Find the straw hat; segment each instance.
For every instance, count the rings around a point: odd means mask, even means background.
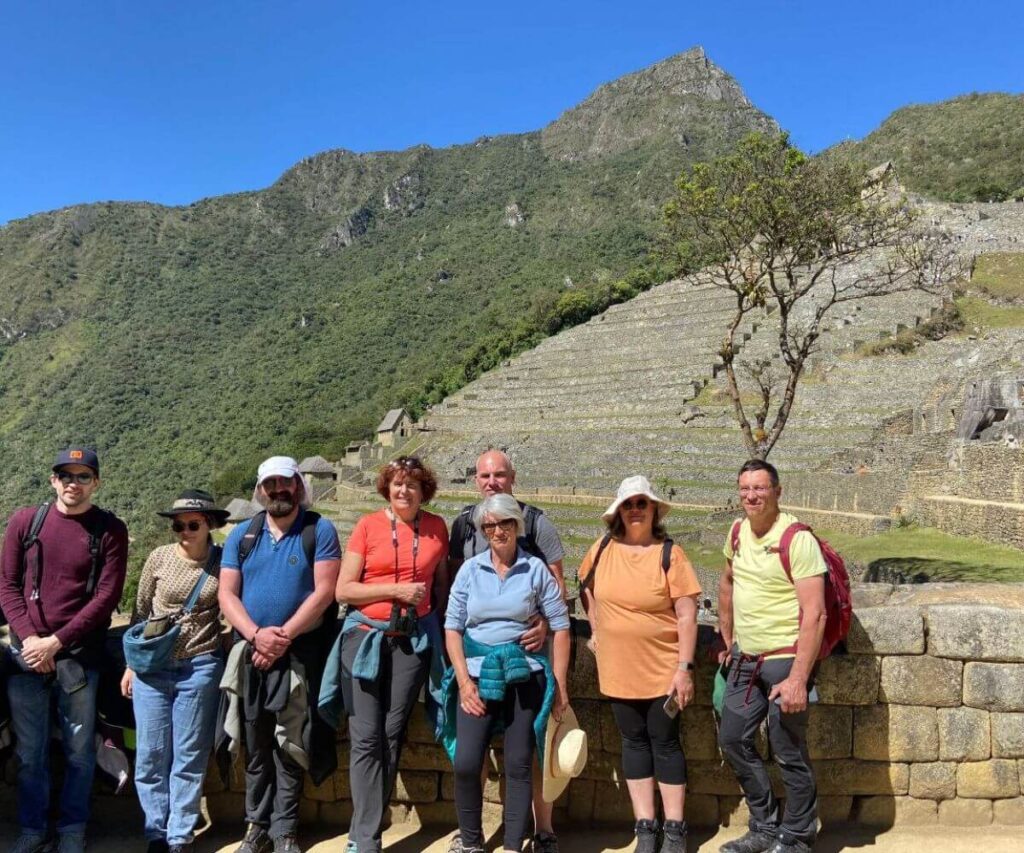
[[[632,497],[644,496],[657,505],[657,521],[661,520],[671,509],[671,505],[666,501],[658,497],[654,492],[647,478],[641,475],[634,475],[623,480],[619,485],[616,497],[603,514],[603,519],[607,522],[612,523],[621,504]]]
[[[564,792],[572,778],[579,776],[587,762],[588,753],[586,732],[580,728],[577,718],[571,707],[567,706],[560,720],[556,720],[553,715],[549,717],[545,735],[545,743],[542,773],[542,795],[545,802],[553,802]]]

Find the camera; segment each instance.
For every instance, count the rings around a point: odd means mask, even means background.
[[[415,607],[403,607],[397,600],[392,606],[389,622],[388,631],[392,633],[404,635],[408,636],[414,633],[417,627],[417,616]]]

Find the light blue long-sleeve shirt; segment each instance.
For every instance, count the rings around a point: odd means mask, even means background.
[[[464,632],[480,643],[492,646],[519,641],[530,621],[538,613],[544,617],[552,631],[567,630],[570,624],[568,610],[555,580],[546,564],[520,548],[504,579],[499,578],[492,564],[490,548],[465,562],[460,568],[450,591],[444,629]],[[471,677],[479,678],[483,657],[467,658],[467,668]],[[541,671],[541,664],[531,659],[530,666],[533,671]]]

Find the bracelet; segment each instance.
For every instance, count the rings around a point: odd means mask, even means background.
[[[255,642],[256,636],[261,628],[261,626],[258,626],[254,632],[249,642],[252,644]]]
[[[693,662],[679,662],[677,668],[680,672],[681,671],[691,672],[695,670],[695,666]]]

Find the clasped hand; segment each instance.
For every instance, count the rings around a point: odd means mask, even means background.
[[[51,673],[55,671],[55,656],[62,646],[58,638],[54,636],[42,637],[31,635],[23,641],[21,652],[22,658],[28,666],[38,673]]]
[[[287,651],[292,640],[284,629],[278,626],[260,627],[252,641],[253,651],[252,660],[255,667],[261,670],[267,670]]]

